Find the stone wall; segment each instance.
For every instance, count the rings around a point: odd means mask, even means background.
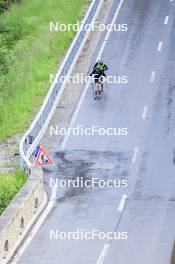
[[[8,263],[15,251],[21,243],[24,238],[29,230],[36,220],[38,216],[41,212],[45,206],[47,202],[47,198],[46,194],[44,190],[43,179],[43,171],[39,168],[33,167],[31,170],[31,174],[28,180],[13,200],[5,211],[0,217],[0,263]]]

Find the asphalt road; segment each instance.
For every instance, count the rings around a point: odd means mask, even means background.
[[[104,136],[96,134],[95,136],[69,136],[64,152],[57,151],[56,155],[59,171],[56,177],[60,179],[75,179],[79,176],[84,180],[96,178],[107,180],[127,181],[129,187],[111,188],[101,188],[97,185],[93,188],[66,188],[58,189],[57,196],[53,209],[40,229],[20,259],[18,264],[73,264],[77,263],[86,264],[169,264],[175,235],[175,168],[174,164],[175,130],[175,62],[175,50],[174,46],[175,34],[175,1],[149,0],[125,0],[115,23],[128,24],[128,32],[111,32],[102,55],[109,68],[108,75],[114,75],[127,76],[128,84],[109,84],[105,88],[101,100],[93,100],[91,86],[87,91],[73,126],[80,126],[87,127],[98,126],[104,128],[127,128],[128,136]],[[82,239],[72,240],[50,239],[50,230],[61,232],[75,231],[79,229],[86,231],[99,230],[105,233],[112,232],[127,234],[127,239]],[[111,21],[120,1],[115,0],[108,19]],[[95,52],[93,64],[106,35],[103,34]]]

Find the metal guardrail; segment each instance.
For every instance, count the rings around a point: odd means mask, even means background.
[[[66,81],[62,83],[59,79],[60,76],[66,76],[70,75],[84,46],[87,39],[90,33],[90,32],[85,29],[85,25],[92,24],[96,18],[100,10],[104,0],[93,0],[88,10],[86,15],[81,24],[81,28],[77,33],[70,47],[64,60],[61,65],[60,69],[59,69],[46,97],[42,106],[40,110],[34,120],[29,129],[22,138],[20,144],[19,148],[21,160],[21,165],[24,170],[29,171],[32,165],[30,161],[30,158],[35,148],[43,136],[53,115],[61,97],[65,87]]]

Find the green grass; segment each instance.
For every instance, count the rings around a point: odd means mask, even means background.
[[[8,175],[4,174],[0,174],[0,214],[1,214],[12,200],[16,194],[25,182],[27,178],[27,177],[24,173],[19,170],[17,170],[13,173]]]
[[[12,5],[10,10],[0,15],[0,140],[3,140],[11,136],[24,131],[27,128],[32,117],[38,110],[49,88],[49,75],[56,72],[60,59],[69,45],[76,32],[49,32],[49,25],[50,21],[62,23],[75,23],[81,18],[85,4],[89,2],[88,0],[50,0],[46,1],[40,0],[25,0],[20,4]]]

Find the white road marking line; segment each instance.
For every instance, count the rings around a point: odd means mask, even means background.
[[[125,195],[124,193],[123,195],[120,202],[118,209],[119,212],[122,212],[124,209],[127,197],[126,193]]]
[[[77,117],[81,107],[84,99],[86,95],[87,91],[89,87],[89,83],[87,83],[80,99],[74,113],[71,121],[69,125],[69,127],[70,129],[73,125]],[[68,139],[70,135],[70,133],[67,133],[62,142],[60,150],[61,149],[63,151],[67,143]]]
[[[163,43],[161,40],[158,45],[158,47],[157,51],[161,52]]]
[[[148,108],[148,106],[144,106],[142,115],[142,119],[145,119],[147,114]]]
[[[164,24],[168,24],[169,18],[169,16],[166,16],[165,19]]]
[[[106,40],[102,43],[104,44],[102,45],[98,55],[97,60],[100,58],[103,52],[105,46],[110,35],[111,31],[112,30],[108,30],[107,34],[106,35],[104,40]],[[112,21],[111,23],[112,27],[114,25],[119,13],[124,1],[125,0],[121,0],[118,6]]]
[[[97,262],[95,263],[98,264],[102,264],[109,250],[110,246],[110,244],[105,244],[103,249],[101,253]]]
[[[133,163],[136,161],[139,149],[140,148],[136,147],[134,148],[134,152],[132,160]]]
[[[150,83],[151,81],[153,83],[155,79],[155,71],[152,71],[150,79]]]
[[[77,107],[74,114],[71,122],[69,126],[69,128],[71,128],[75,121],[80,109],[86,94],[89,86],[89,83],[87,83],[83,92],[82,97],[81,97]],[[105,38],[98,54],[97,59],[98,60],[101,56],[107,43],[107,41],[110,35],[111,31],[109,29],[106,34]],[[114,25],[117,18],[120,10],[124,1],[125,0],[121,0],[116,11],[116,13],[115,13],[111,23],[112,27]],[[69,137],[69,132],[65,137],[62,143],[62,145],[61,150],[62,148],[64,149]]]
[[[33,228],[30,234],[21,247],[14,256],[14,257],[10,263],[14,263],[16,264],[19,260],[34,237],[38,231],[48,215],[52,209],[55,202],[56,195],[57,191],[57,187],[58,186],[54,185],[49,203],[48,204],[43,212],[41,216],[36,223]]]
[[[109,250],[110,246],[110,244],[105,244],[103,249],[101,253],[97,262],[95,263],[98,264],[102,264]],[[118,211],[121,212],[123,211],[126,203],[127,195],[125,194],[123,194],[118,208]]]
[[[29,236],[25,241],[19,250],[18,250],[16,255],[15,255],[12,263],[17,263],[36,234],[45,220],[48,215],[52,209],[54,205],[57,193],[57,186],[55,185],[52,190],[52,192],[50,200],[48,204],[40,217],[37,222],[34,226]],[[78,114],[83,101],[89,86],[88,82],[81,97],[74,114],[70,124],[71,125],[74,123]],[[114,25],[120,10],[124,1],[125,0],[121,0],[119,4],[111,24]],[[107,41],[104,41],[102,46],[97,57],[97,59],[100,58],[106,45]],[[64,149],[68,140],[68,137],[66,137],[63,141],[61,145],[61,149]],[[106,40],[109,38],[111,31],[108,31],[106,35],[105,40]],[[111,246],[108,244],[105,245],[105,250],[107,251],[107,247],[106,245]],[[97,262],[98,264],[103,262]],[[106,255],[105,255],[103,259],[104,259]]]

